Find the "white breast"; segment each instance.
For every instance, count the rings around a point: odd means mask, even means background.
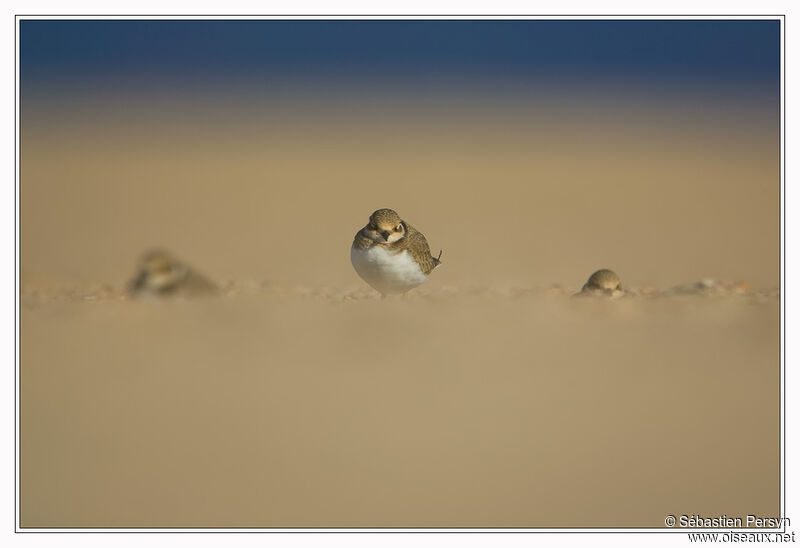
[[[362,279],[378,291],[384,294],[398,294],[403,293],[423,283],[427,277],[408,251],[392,252],[382,247],[374,246],[365,250],[351,247],[351,261],[356,271]]]

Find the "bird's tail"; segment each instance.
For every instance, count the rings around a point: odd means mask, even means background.
[[[440,250],[439,255],[436,257],[432,257],[434,262],[434,268],[438,267],[441,263],[440,259],[442,254],[442,250]]]

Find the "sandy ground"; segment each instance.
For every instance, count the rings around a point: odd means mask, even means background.
[[[732,120],[724,110],[711,115],[547,118],[542,108],[511,117],[448,113],[449,119],[402,118],[273,119],[263,112],[248,119],[140,116],[111,120],[93,110],[47,118],[23,117],[21,195],[21,522],[24,527],[164,526],[661,527],[667,514],[777,516],[779,510],[779,181],[776,128],[771,122]],[[378,299],[352,272],[348,250],[354,234],[378,207],[392,207],[426,235],[435,252],[443,248],[443,266],[407,299]],[[161,300],[126,299],[123,290],[139,254],[153,245],[168,247],[226,289],[220,297]],[[612,267],[640,295],[613,300],[571,298],[594,269]],[[731,292],[663,295],[660,290],[706,278],[729,280]]]

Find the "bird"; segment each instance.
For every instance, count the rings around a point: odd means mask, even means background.
[[[592,274],[584,285],[579,295],[590,295],[614,297],[621,296],[624,292],[619,276],[614,271],[607,269],[601,269],[596,271]]]
[[[215,284],[198,273],[164,249],[152,249],[141,256],[136,275],[129,284],[129,292],[136,297],[156,297],[173,295],[194,296],[216,294],[219,289]]]
[[[356,272],[366,283],[379,292],[382,296],[406,293],[425,282],[432,271],[441,265],[441,250],[438,257],[432,256],[425,236],[406,222],[393,209],[383,208],[375,211],[370,215],[368,223],[356,233],[351,249],[351,262]]]

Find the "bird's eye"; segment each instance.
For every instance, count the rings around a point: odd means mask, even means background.
[[[397,225],[399,226],[395,227],[395,231],[397,232],[401,232],[402,230],[402,225]]]

